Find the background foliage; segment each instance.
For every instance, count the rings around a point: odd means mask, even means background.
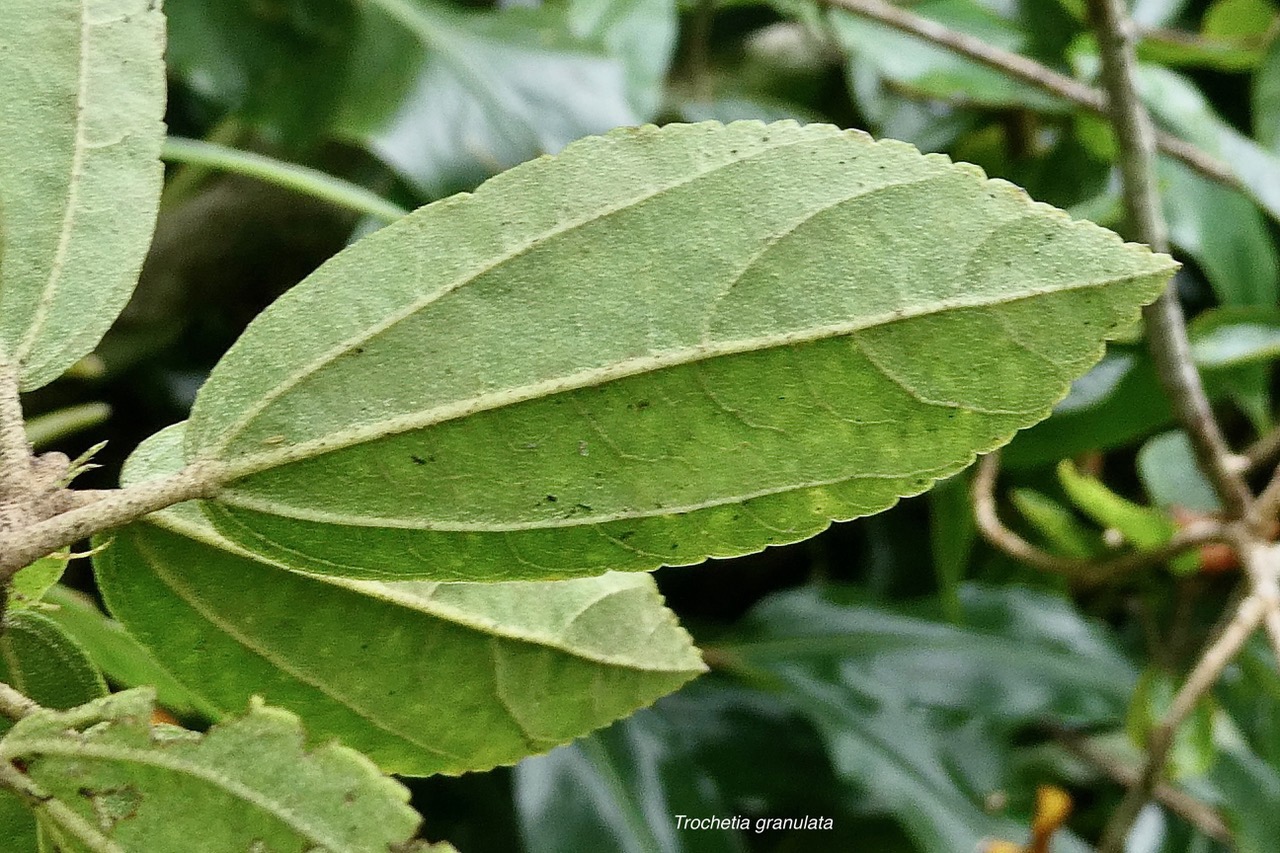
[[[1136,762],[1134,745],[1211,629],[1232,590],[1235,575],[1211,572],[1207,557],[1087,590],[1016,564],[976,541],[964,474],[883,514],[748,558],[660,571],[656,580],[704,650],[712,672],[654,707],[577,743],[501,771],[411,782],[431,840],[448,839],[465,851],[970,851],[981,838],[1024,839],[1037,784],[1066,787],[1076,804],[1071,828],[1093,838],[1119,792],[1095,763],[1080,759],[1078,734],[1114,763]],[[364,186],[408,209],[587,135],[645,121],[792,117],[828,121],[942,151],[1024,186],[1033,196],[1109,226],[1120,225],[1112,141],[1103,123],[1034,88],[844,12],[824,12],[804,2],[750,0],[565,0],[540,5],[450,5],[426,0],[167,0],[171,133],[253,150],[322,170]],[[1143,83],[1161,122],[1223,155],[1254,194],[1211,182],[1172,159],[1160,162],[1165,207],[1182,267],[1178,292],[1195,314],[1192,345],[1234,439],[1244,444],[1273,425],[1273,360],[1280,355],[1280,264],[1274,211],[1259,206],[1280,189],[1280,8],[1272,0],[1141,0]],[[347,242],[381,223],[245,177],[170,167],[154,245],[136,295],[95,355],[30,398],[43,445],[76,454],[105,435],[104,469],[85,476],[114,483],[124,451],[184,417],[212,365],[251,318]],[[1011,505],[1004,508],[1028,537],[1065,556],[1104,555],[1117,541],[1158,544],[1186,511],[1213,511],[1138,341],[1116,344],[1045,422],[1018,436],[1005,454]],[[1177,748],[1178,782],[1221,811],[1240,839],[1240,849],[1272,851],[1280,826],[1280,674],[1261,646],[1231,669]],[[1070,0],[927,0],[913,10],[1089,81],[1097,65],[1081,8]],[[74,656],[45,622],[96,635],[95,648],[121,652],[98,662],[115,685],[158,680],[135,671],[147,658],[95,616],[90,600],[59,593],[56,613],[23,612],[3,642]],[[833,833],[677,832],[672,815],[833,816]],[[179,516],[115,547],[171,549],[171,560],[245,560],[209,531],[193,538]],[[1138,850],[1203,853],[1223,848],[1179,817],[1154,805],[1142,817]],[[214,684],[201,696],[158,678],[160,703],[187,721],[217,719],[234,687]],[[101,695],[90,668],[74,683],[31,685],[32,696],[60,708]],[[428,606],[363,597],[377,618],[430,620]],[[184,642],[180,601],[150,629],[179,656]],[[78,560],[67,575],[69,584],[92,596],[99,592]],[[128,590],[100,590],[124,618]],[[426,760],[408,748],[395,757],[408,771]],[[1086,849],[1067,831],[1054,850]],[[249,718],[242,725],[288,726],[282,718]]]

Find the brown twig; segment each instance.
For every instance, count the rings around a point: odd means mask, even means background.
[[[26,438],[23,415],[19,395],[19,373],[17,367],[0,360],[0,503],[26,498],[30,476],[31,450]]]
[[[1130,829],[1139,812],[1152,796],[1160,781],[1176,732],[1264,618],[1266,607],[1257,597],[1251,595],[1243,601],[1221,635],[1208,647],[1176,695],[1168,711],[1150,734],[1145,762],[1128,789],[1124,798],[1109,819],[1098,847],[1098,853],[1122,853]]]
[[[0,681],[0,714],[15,722],[40,710],[40,706],[35,702],[8,684]]]
[[[999,453],[994,451],[979,461],[972,484],[972,495],[978,529],[993,547],[1035,568],[1064,576],[1075,582],[1087,585],[1097,585],[1133,574],[1143,569],[1163,564],[1185,552],[1211,542],[1224,541],[1227,531],[1219,523],[1209,520],[1196,521],[1179,530],[1169,542],[1155,549],[1129,553],[1103,560],[1076,559],[1054,555],[1037,548],[1004,524],[998,515],[996,487],[999,469]]]
[[[26,527],[20,531],[0,532],[0,584],[9,579],[14,573],[37,559],[94,534],[129,523],[151,513],[188,500],[209,497],[217,490],[220,482],[203,467],[195,464],[172,476],[101,494],[95,500]]]
[[[1242,454],[1247,464],[1246,473],[1254,473],[1274,463],[1280,456],[1280,428],[1276,428],[1259,438],[1246,449]]]
[[[1153,799],[1181,817],[1207,836],[1225,844],[1233,842],[1229,828],[1216,810],[1182,790],[1165,783],[1157,783],[1152,793]],[[1070,752],[1102,772],[1115,782],[1126,787],[1134,785],[1139,778],[1139,770],[1114,757],[1080,734],[1072,731],[1057,729],[1054,733],[1055,738]]]
[[[1102,77],[1108,91],[1111,120],[1117,140],[1124,201],[1135,237],[1158,251],[1168,251],[1168,235],[1157,187],[1153,129],[1149,115],[1137,92],[1134,25],[1118,0],[1090,0],[1089,6],[1097,34],[1102,61]],[[1253,498],[1242,476],[1242,465],[1237,464],[1214,417],[1198,372],[1191,357],[1185,321],[1173,286],[1144,311],[1148,343],[1159,377],[1177,417],[1189,437],[1199,465],[1213,485],[1230,518],[1243,518]]]
[[[1023,56],[994,46],[974,37],[880,0],[819,0],[828,6],[841,9],[888,26],[938,45],[1065,100],[1102,117],[1108,116],[1107,96],[1102,92]],[[1249,192],[1224,163],[1211,154],[1180,138],[1166,132],[1158,132],[1155,137],[1160,150],[1214,181],[1244,192]]]

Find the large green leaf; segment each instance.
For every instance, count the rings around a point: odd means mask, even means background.
[[[0,271],[0,357],[21,363],[24,389],[45,385],[95,346],[131,294],[149,242],[157,210],[162,171],[159,156],[165,95],[163,62],[164,20],[155,0],[6,0],[0,15],[0,135],[0,202],[5,250]]]
[[[339,737],[393,772],[414,775],[484,769],[543,751],[606,724],[670,692],[704,670],[699,653],[663,603],[650,576],[613,573],[597,578],[545,583],[465,584],[343,582],[286,571],[255,559],[214,532],[193,506],[175,508],[122,531],[97,559],[97,578],[112,613],[177,677],[223,714],[239,710],[254,694],[302,715],[314,735]],[[142,445],[125,470],[126,480],[162,473],[181,463],[182,428],[170,428]]]
[[[507,9],[499,12],[464,14],[431,0],[358,0],[364,14],[339,132],[366,140],[372,150],[430,197],[473,185],[497,171],[545,153],[554,153],[577,138],[636,122],[623,64],[573,37],[572,24],[561,9]]]
[[[323,850],[339,853],[381,853],[406,847],[420,820],[407,804],[408,792],[357,753],[337,744],[311,745],[294,715],[255,703],[246,716],[214,727],[204,736],[171,727],[152,727],[153,696],[147,689],[136,689],[95,701],[69,711],[41,711],[18,722],[0,744],[0,759],[20,763],[28,777],[51,799],[36,807],[43,826],[59,838],[95,841],[88,849],[143,853],[188,853],[197,837],[201,853],[243,853],[248,850],[270,850],[284,853]]]
[[[1169,260],[1040,204],[1009,185],[902,144],[826,127],[745,122],[630,129],[583,141],[559,156],[510,170],[476,192],[428,206],[343,252],[261,315],[213,372],[196,401],[186,442],[188,459],[230,484],[205,508],[223,533],[246,548],[294,566],[332,574],[460,580],[537,579],[691,563],[806,538],[838,520],[874,513],[946,476],[1040,418],[1100,353],[1100,344],[1160,291],[1175,265]]]

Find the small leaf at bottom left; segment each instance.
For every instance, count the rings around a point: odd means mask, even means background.
[[[0,679],[47,708],[67,709],[106,695],[106,686],[101,676],[80,646],[47,617],[31,610],[11,610],[5,617],[0,640]],[[0,789],[0,829],[0,853],[30,853],[38,849],[36,819],[15,795]],[[0,733],[6,732],[11,724],[0,718]]]
[[[0,742],[0,773],[17,775],[28,787],[44,828],[69,850],[109,850],[124,853],[188,853],[197,837],[201,853],[243,853],[254,850],[296,853],[322,850],[334,853],[383,853],[411,849],[420,818],[408,805],[408,790],[378,771],[367,758],[334,742],[318,745],[309,743],[296,715],[255,702],[244,716],[218,725],[202,734],[152,722],[155,692],[143,687],[99,699],[69,711],[41,710],[19,721]]]

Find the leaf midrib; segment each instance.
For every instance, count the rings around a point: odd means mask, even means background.
[[[0,755],[10,759],[33,755],[91,759],[150,767],[196,778],[217,788],[273,817],[304,838],[327,846],[338,851],[350,849],[342,841],[315,827],[301,815],[296,814],[283,803],[262,794],[249,785],[227,776],[217,770],[195,762],[180,760],[171,752],[161,752],[162,747],[150,750],[120,745],[47,738],[22,738],[15,743],[0,741]]]
[[[597,222],[627,210],[670,191],[680,188],[727,168],[788,148],[812,143],[814,139],[800,138],[795,141],[766,147],[747,155],[693,173],[658,187],[652,187],[619,203],[591,211],[590,215],[569,219],[546,229],[515,249],[498,254],[487,262],[473,268],[424,297],[409,303],[380,322],[372,325],[328,350],[264,394],[202,451],[210,457],[227,448],[270,404],[309,377],[340,357],[366,344],[372,339],[430,306],[440,299],[501,266],[534,250],[553,238]],[[486,184],[474,193],[463,193],[453,197],[459,203],[471,203],[495,191],[492,184]],[[408,227],[408,219],[384,229],[384,233],[394,232],[397,228]],[[435,204],[449,203],[448,199]],[[879,143],[867,141],[872,146]]]
[[[1033,290],[1012,296],[956,297],[913,309],[886,312],[841,323],[820,325],[797,331],[712,343],[617,361],[612,364],[518,387],[484,394],[334,433],[330,435],[263,453],[248,454],[232,460],[217,460],[205,455],[226,447],[230,437],[198,455],[223,483],[296,462],[377,440],[527,401],[591,387],[666,368],[772,348],[812,343],[830,338],[844,337],[872,328],[958,310],[997,307],[1045,296],[1131,283],[1160,274],[1157,269],[1115,278]],[[1035,411],[1002,411],[965,407],[982,414],[1027,416]],[[266,408],[267,397],[253,414]],[[240,421],[247,426],[252,417]]]

